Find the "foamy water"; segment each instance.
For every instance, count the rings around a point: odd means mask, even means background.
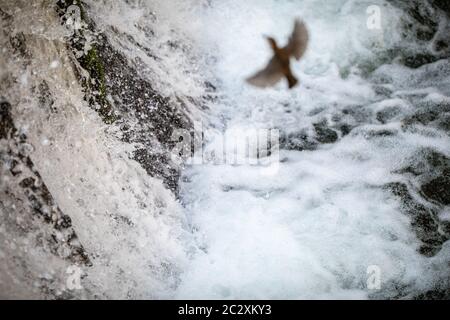
[[[391,297],[412,295],[440,280],[447,267],[439,263],[448,258],[449,250],[442,249],[440,256],[430,259],[416,252],[420,244],[411,227],[411,220],[400,211],[400,202],[381,187],[389,182],[402,181],[401,176],[391,173],[423,146],[431,146],[449,156],[450,144],[447,135],[436,132],[427,136],[417,132],[402,132],[400,122],[393,119],[383,126],[375,117],[376,112],[391,105],[399,106],[402,116],[414,112],[415,106],[400,95],[427,88],[423,100],[436,98],[445,101],[449,82],[448,61],[442,61],[415,71],[400,66],[380,66],[372,78],[366,79],[356,64],[373,60],[387,48],[399,43],[398,10],[381,1],[290,1],[221,1],[204,10],[201,19],[206,27],[195,35],[206,50],[212,50],[218,61],[213,67],[221,84],[219,91],[225,98],[224,106],[220,106],[228,128],[237,129],[260,128],[276,128],[287,134],[305,132],[314,135],[314,125],[325,120],[332,127],[355,120],[342,118],[342,111],[346,108],[359,115],[357,128],[334,144],[320,146],[314,151],[281,151],[280,171],[272,176],[262,174],[260,168],[252,166],[208,165],[190,167],[186,169],[182,195],[200,248],[183,276],[177,297],[182,298],[252,299],[347,298]],[[273,89],[262,90],[251,88],[243,82],[244,78],[264,65],[271,53],[262,35],[274,35],[281,41],[286,41],[293,21],[298,15],[307,22],[312,39],[304,61],[294,64],[294,72],[300,76],[300,87],[289,92],[283,82]],[[382,7],[382,30],[370,30],[366,27],[367,9],[372,3]],[[381,83],[399,94],[399,99],[390,99],[377,94],[373,86],[377,78],[392,79]],[[367,283],[372,266],[379,268],[382,279],[380,290],[369,290]],[[383,130],[395,132],[392,136],[369,138],[370,133]],[[428,81],[414,80],[425,78],[432,69],[440,75]],[[210,147],[222,142],[212,139]],[[345,79],[342,70],[350,70]]]
[[[85,101],[73,69],[66,43],[65,31],[50,5],[25,6],[29,1],[7,2],[7,8],[23,7],[12,24],[16,33],[24,32],[33,59],[30,65],[7,55],[0,57],[2,79],[18,79],[11,88],[4,82],[5,96],[14,106],[15,126],[28,134],[34,147],[31,157],[59,207],[71,218],[80,241],[92,259],[93,266],[84,268],[83,286],[88,290],[79,296],[106,298],[267,299],[412,298],[425,291],[448,286],[450,253],[448,241],[430,258],[418,252],[422,244],[401,202],[384,186],[395,181],[407,185],[414,200],[438,212],[436,220],[449,220],[449,208],[427,202],[420,196],[420,188],[400,171],[416,161],[420,152],[428,148],[450,157],[450,142],[446,133],[434,126],[419,123],[405,128],[405,119],[422,110],[439,110],[450,104],[450,62],[445,58],[413,70],[402,65],[396,55],[422,53],[425,47],[435,57],[444,56],[434,48],[439,39],[447,34],[449,22],[445,16],[437,16],[439,33],[431,40],[418,41],[414,30],[402,37],[402,26],[411,19],[390,1],[314,0],[297,1],[253,0],[131,1],[85,0],[97,28],[155,90],[175,101],[179,96],[185,100],[184,113],[214,133],[205,140],[205,150],[219,150],[225,130],[269,129],[280,130],[282,136],[278,170],[269,173],[257,166],[207,163],[185,167],[180,182],[180,195],[174,195],[159,179],[149,177],[141,166],[129,156],[134,146],[116,140],[117,128],[105,126]],[[292,64],[301,84],[290,92],[284,82],[273,88],[261,90],[248,86],[244,79],[264,66],[271,54],[263,35],[272,35],[282,43],[287,40],[296,16],[304,19],[310,31],[311,41],[304,60]],[[16,286],[14,294],[21,295],[17,282],[27,291],[29,279],[48,279],[57,297],[65,290],[57,281],[65,282],[67,262],[48,262],[48,253],[30,244],[41,230],[34,231],[22,242],[23,235],[1,224],[1,239],[8,247],[0,248],[1,257],[13,262],[17,255],[25,257],[29,267],[23,272],[18,265],[1,265]],[[39,97],[34,90],[44,80],[49,84],[58,112],[50,115],[39,106]],[[381,29],[367,27],[368,7],[375,5],[381,10]],[[207,100],[202,100],[206,81],[216,88]],[[370,287],[373,269],[380,277],[376,287]],[[6,49],[9,42],[6,31],[0,38]],[[13,207],[1,207],[2,213],[14,212]],[[320,137],[320,130],[331,136]]]

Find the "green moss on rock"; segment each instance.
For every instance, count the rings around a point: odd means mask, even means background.
[[[81,60],[80,62],[83,68],[89,72],[90,76],[94,81],[94,83],[87,83],[86,86],[88,86],[95,91],[93,103],[98,105],[97,111],[100,115],[105,123],[110,124],[114,123],[117,119],[107,98],[107,89],[106,85],[104,65],[97,52],[97,50],[94,45],[88,52]]]
[[[91,44],[91,48],[87,54],[78,59],[81,66],[84,69],[89,73],[89,79],[83,80],[83,85],[90,94],[89,102],[91,106],[98,112],[102,119],[107,124],[111,124],[115,122],[117,118],[112,107],[107,98],[107,88],[106,84],[104,64],[98,53],[97,48],[95,44]],[[85,9],[81,0],[59,0],[57,3],[61,16],[65,14],[67,10],[70,6],[75,5],[79,7],[82,21],[89,25]],[[78,51],[83,50],[84,45],[81,45],[79,39],[78,41],[72,40],[71,45],[73,49]],[[83,39],[83,30],[80,30],[78,36]]]

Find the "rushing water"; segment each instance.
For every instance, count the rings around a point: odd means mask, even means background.
[[[16,12],[15,30],[39,38],[29,44],[40,56],[24,69],[2,57],[3,76],[10,73],[18,80],[18,91],[9,88],[5,98],[19,101],[17,125],[28,130],[36,149],[32,158],[61,209],[74,220],[74,228],[88,253],[93,253],[93,266],[85,269],[89,297],[150,298],[276,299],[321,298],[412,298],[430,290],[448,291],[450,278],[449,210],[446,201],[427,198],[422,186],[440,175],[436,166],[427,167],[426,158],[432,153],[449,160],[450,150],[448,131],[450,104],[450,67],[447,37],[450,25],[448,16],[424,3],[418,11],[432,20],[420,26],[404,1],[348,0],[97,1],[85,1],[96,26],[125,57],[162,96],[187,98],[186,114],[212,132],[204,143],[207,150],[220,148],[226,129],[273,129],[281,131],[279,169],[269,175],[257,166],[206,163],[186,166],[181,174],[179,200],[157,179],[150,178],[128,155],[129,147],[116,140],[114,126],[108,132],[82,100],[82,94],[69,63],[47,55],[69,55],[62,44],[66,36],[55,15],[31,17],[40,10],[29,8]],[[269,35],[286,42],[296,16],[305,19],[311,39],[305,58],[292,66],[301,84],[290,92],[284,82],[265,91],[248,86],[244,79],[266,64],[271,52],[262,35]],[[57,97],[56,105],[73,105],[46,119],[33,105],[33,84],[45,78]],[[36,249],[33,270],[33,277],[42,277],[42,253]],[[404,208],[421,207],[430,215],[421,220]],[[409,202],[391,190],[394,185],[406,186]],[[206,82],[215,88],[205,103],[203,99]],[[368,21],[379,11],[380,24],[369,28]],[[381,277],[370,287],[372,272]],[[7,11],[12,12],[13,2],[5,0]],[[63,273],[67,265],[53,267]]]
[[[355,298],[409,296],[448,277],[448,265],[441,263],[449,258],[448,246],[433,258],[424,257],[417,250],[420,245],[407,216],[401,213],[399,201],[381,186],[406,179],[397,173],[421,148],[430,147],[448,156],[450,149],[448,135],[433,128],[403,130],[401,121],[425,104],[449,104],[450,62],[444,59],[413,71],[395,64],[380,62],[392,47],[398,55],[405,46],[413,50],[416,43],[405,43],[400,34],[403,12],[383,1],[337,1],[216,1],[200,12],[201,30],[196,30],[195,36],[218,60],[212,66],[220,84],[219,90],[224,97],[224,106],[219,106],[228,129],[279,128],[294,146],[282,151],[279,172],[269,176],[254,166],[208,165],[194,166],[186,170],[182,193],[200,248],[183,277],[177,296],[187,298]],[[307,22],[312,38],[305,60],[294,65],[294,72],[300,76],[300,87],[289,92],[284,82],[274,89],[258,90],[245,85],[242,80],[265,63],[271,53],[261,35],[270,34],[286,42],[293,20],[297,15]],[[314,137],[321,132],[313,130],[320,122],[336,130],[337,137],[330,131],[331,143],[308,148],[301,137]],[[370,30],[366,25],[370,13],[366,9],[375,3],[381,11],[381,29]],[[368,290],[367,281],[372,267],[379,267],[382,279],[381,290]],[[222,139],[210,141],[210,148],[221,147]],[[383,110],[389,114],[385,121],[376,118]],[[348,136],[342,127],[354,128]],[[367,76],[367,69],[375,70]]]

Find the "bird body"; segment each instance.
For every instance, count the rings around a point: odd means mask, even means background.
[[[297,78],[293,75],[290,64],[291,56],[298,60],[303,56],[306,50],[309,37],[308,32],[305,25],[302,21],[297,19],[295,22],[294,30],[286,47],[279,48],[275,39],[271,37],[266,37],[272,49],[274,55],[265,69],[257,73],[253,76],[247,79],[247,82],[255,86],[264,88],[272,86],[279,82],[283,77],[286,78],[291,89],[298,84]]]

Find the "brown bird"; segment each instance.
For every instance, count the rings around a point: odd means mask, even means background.
[[[293,74],[290,65],[290,59],[292,55],[296,60],[300,60],[306,51],[309,38],[308,31],[303,21],[296,19],[293,32],[289,40],[289,43],[284,48],[279,48],[274,38],[270,37],[266,37],[273,51],[274,55],[265,69],[257,73],[253,76],[247,79],[247,82],[255,86],[264,88],[272,86],[279,82],[284,77],[286,77],[290,90],[298,84],[298,79]]]

